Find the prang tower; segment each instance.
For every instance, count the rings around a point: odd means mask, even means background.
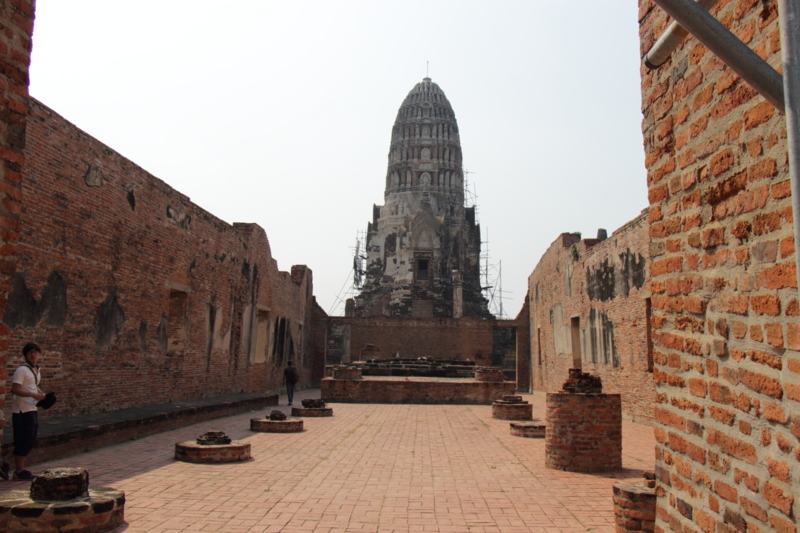
[[[457,123],[453,109],[441,88],[426,77],[410,91],[400,107],[392,130],[383,206],[373,205],[373,221],[368,224],[366,240],[366,268],[361,293],[348,303],[346,314],[358,316],[383,315],[405,317],[451,317],[472,316],[492,318],[480,288],[480,227],[475,221],[475,206],[465,207],[461,149]]]

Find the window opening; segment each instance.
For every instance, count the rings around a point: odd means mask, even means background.
[[[417,264],[417,280],[424,281],[429,279],[429,270],[428,272],[429,260],[427,259],[418,259]]]

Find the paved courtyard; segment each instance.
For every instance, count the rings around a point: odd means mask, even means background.
[[[126,492],[126,525],[114,531],[175,533],[204,532],[244,533],[277,532],[473,532],[613,532],[612,484],[619,478],[636,478],[653,467],[654,440],[651,428],[625,422],[623,430],[623,471],[614,474],[592,475],[554,471],[544,467],[544,439],[530,439],[510,436],[509,422],[491,419],[491,406],[328,404],[335,410],[332,418],[305,418],[305,432],[292,434],[250,433],[249,418],[264,418],[268,410],[206,422],[33,467],[37,471],[56,466],[80,466],[89,469],[91,486],[109,486]],[[223,430],[232,438],[251,442],[253,459],[242,463],[217,465],[184,464],[173,459],[174,443],[191,439],[209,430]],[[524,395],[534,406],[534,417],[544,417],[544,398]],[[300,397],[319,397],[319,390],[299,392]],[[0,482],[2,488],[19,488],[20,482]],[[280,409],[289,412],[283,396]]]

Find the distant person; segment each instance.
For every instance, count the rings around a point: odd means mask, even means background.
[[[14,479],[21,480],[32,480],[37,477],[24,468],[26,458],[36,441],[38,434],[38,423],[37,402],[45,400],[46,395],[41,392],[38,386],[41,378],[38,363],[41,353],[40,347],[34,343],[27,343],[22,351],[26,363],[17,368],[12,377],[12,389],[13,399],[12,406],[13,450],[15,466]],[[0,467],[0,477],[8,481],[9,477],[10,464],[4,458]]]
[[[293,397],[295,385],[298,381],[299,378],[297,369],[293,365],[293,361],[288,361],[288,365],[284,371],[283,378],[283,383],[286,385],[288,401],[288,405],[291,406],[293,402]]]

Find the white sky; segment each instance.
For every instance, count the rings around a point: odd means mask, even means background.
[[[96,138],[183,193],[195,203],[228,222],[256,222],[265,229],[281,270],[306,263],[313,271],[318,303],[329,313],[342,287],[350,278],[356,232],[365,230],[374,204],[382,204],[391,129],[400,103],[426,72],[444,90],[455,111],[461,134],[464,166],[475,189],[483,239],[488,241],[490,267],[502,261],[503,308],[513,318],[524,300],[528,276],[545,250],[563,232],[579,231],[591,238],[601,226],[610,232],[636,216],[647,204],[640,106],[637,2],[633,0],[513,1],[428,0],[377,1],[37,0],[30,94]]]

